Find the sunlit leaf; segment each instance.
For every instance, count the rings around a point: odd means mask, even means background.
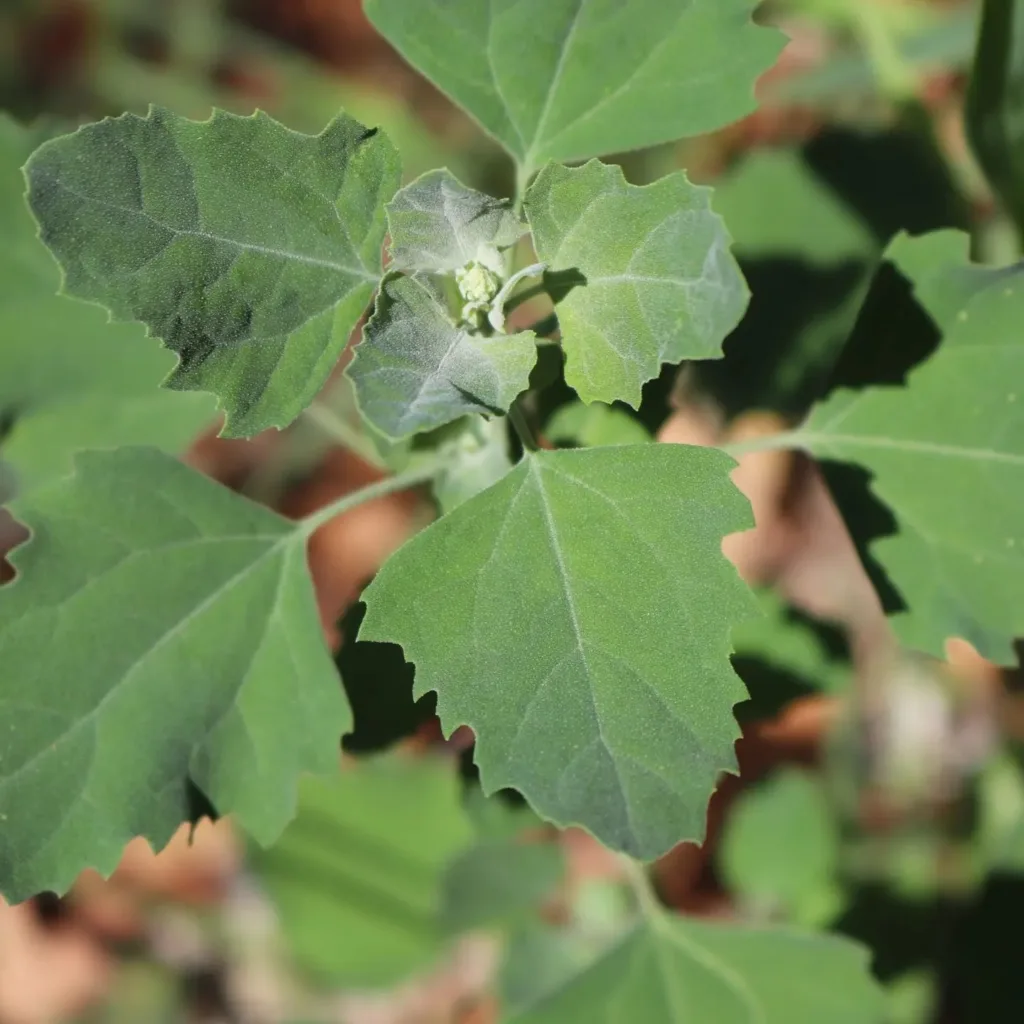
[[[709,131],[741,117],[753,109],[753,81],[774,62],[783,41],[779,33],[752,24],[753,0],[633,0],[627,5],[608,0],[428,0],[367,0],[366,9],[372,22],[402,55],[465,109],[529,171],[551,159],[570,160],[640,148]]]
[[[323,639],[305,559],[305,534],[294,524],[232,493],[153,448],[125,448],[77,455],[75,476],[33,490],[12,505],[34,536],[11,556],[19,578],[0,589],[0,729],[5,737],[0,756],[0,891],[14,901],[46,889],[64,891],[85,866],[111,872],[130,838],[141,834],[160,847],[190,815],[188,781],[193,780],[221,814],[233,813],[242,827],[262,843],[274,839],[293,812],[298,774],[325,771],[335,767],[340,736],[352,722]]]
[[[703,835],[706,804],[720,772],[734,770],[737,727],[730,708],[745,695],[728,664],[729,632],[734,622],[756,614],[756,603],[721,553],[721,536],[750,525],[746,503],[727,478],[731,460],[717,450],[671,445],[641,445],[533,453],[511,472],[415,537],[388,561],[363,596],[368,607],[361,638],[399,643],[416,667],[416,692],[438,691],[438,713],[447,732],[466,722],[477,735],[476,757],[486,791],[514,786],[540,814],[561,824],[581,823],[608,845],[650,858],[682,840]]]
[[[628,184],[619,168],[593,161],[577,169],[549,164],[529,189],[525,203],[538,257],[549,265],[548,281],[555,298],[566,359],[566,380],[585,402],[622,400],[637,408],[643,384],[657,375],[663,363],[720,357],[722,341],[742,316],[748,300],[747,288],[729,249],[729,234],[710,206],[710,188],[691,185],[681,171],[642,188]]]

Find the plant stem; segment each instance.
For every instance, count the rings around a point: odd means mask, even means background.
[[[755,438],[731,444],[718,445],[720,449],[735,458],[753,452],[804,448],[806,446],[801,442],[802,434],[798,429]]]
[[[410,489],[433,479],[444,465],[444,460],[436,459],[421,464],[396,475],[384,479],[344,496],[300,520],[301,531],[307,538],[322,525],[340,515],[365,503],[396,492]]]
[[[636,899],[638,906],[644,917],[652,921],[660,919],[664,913],[664,908],[655,891],[647,865],[627,855],[622,855],[625,877]]]
[[[508,419],[512,424],[525,450],[529,452],[539,451],[539,445],[517,399],[510,407],[508,413]]]
[[[305,410],[304,415],[334,441],[353,452],[365,461],[380,469],[386,469],[384,462],[365,437],[359,431],[328,407],[315,402]]]
[[[523,303],[531,299],[548,293],[544,282],[540,282],[525,289],[510,297],[504,304],[504,311],[506,316]]]

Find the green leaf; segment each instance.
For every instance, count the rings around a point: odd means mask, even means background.
[[[433,493],[442,514],[447,514],[467,500],[498,481],[513,468],[508,449],[507,423],[503,418],[469,417],[464,428],[452,442],[442,448],[447,454],[441,470],[432,482]]]
[[[75,476],[34,490],[14,503],[13,513],[32,530],[33,538],[11,556],[19,577],[0,591],[0,730],[6,738],[0,757],[0,891],[14,901],[48,889],[64,891],[83,867],[113,870],[127,841],[139,834],[161,847],[189,814],[188,782],[197,784],[221,814],[231,813],[260,843],[274,839],[294,811],[296,780],[301,771],[326,772],[336,765],[339,737],[352,725],[336,674],[324,645],[305,559],[305,535],[302,528],[232,493],[155,449],[123,448],[77,455]]]
[[[455,932],[490,926],[515,924],[536,914],[543,902],[551,896],[562,879],[565,867],[561,848],[554,842],[523,842],[490,840],[479,844],[459,855],[447,868],[444,879],[441,919],[448,931]]]
[[[841,693],[849,687],[851,676],[851,666],[847,640],[837,626],[814,619],[799,609],[789,606],[773,592],[767,590],[758,594],[764,614],[759,618],[738,624],[731,633],[735,651],[732,662],[747,685],[755,702],[770,704],[772,696],[785,696],[760,691],[772,684],[781,691],[781,680],[786,679],[786,689],[812,692]],[[762,685],[761,676],[767,676],[766,685]]]
[[[93,124],[43,145],[27,163],[31,206],[42,227],[42,237],[63,267],[67,292],[105,305],[118,320],[140,320],[180,358],[165,385],[173,389],[214,392],[228,417],[223,433],[239,437],[291,422],[319,391],[371,296],[378,279],[385,224],[383,205],[398,186],[398,159],[388,139],[342,114],[316,137],[290,131],[261,112],[245,118],[218,111],[206,122],[192,122],[155,107],[145,119],[131,114]]]
[[[824,924],[838,909],[838,896],[833,879],[838,866],[839,836],[822,788],[812,776],[798,769],[783,769],[767,781],[742,793],[726,818],[719,854],[724,881],[738,898],[753,912],[785,912],[790,919],[805,925]]]
[[[860,464],[872,474],[872,489],[896,517],[895,532],[875,540],[870,549],[902,596],[906,610],[894,616],[895,630],[906,645],[942,657],[946,638],[959,635],[973,644],[982,655],[1003,664],[1015,664],[1012,640],[1024,633],[1024,603],[1021,599],[1024,544],[1019,512],[1024,496],[1024,393],[1016,388],[1024,373],[1024,353],[1019,328],[1024,312],[1024,290],[1017,279],[1006,278],[978,294],[957,314],[936,355],[912,372],[905,388],[871,387],[858,391],[839,391],[815,409],[795,438],[817,456]]]
[[[177,453],[213,417],[214,407],[209,397],[160,391],[159,386],[174,360],[135,325],[110,325],[105,314],[96,307],[57,295],[60,284],[59,270],[39,238],[23,195],[24,181],[20,168],[35,144],[30,132],[0,116],[0,236],[5,240],[0,250],[0,418],[10,416],[14,423],[0,446],[0,456],[13,466],[21,490],[71,470],[71,453],[78,448],[114,446],[124,443],[147,443]]]
[[[592,1021],[598,1024],[675,1024],[690,1020],[730,1024],[876,1024],[883,1019],[883,995],[870,974],[866,950],[848,940],[779,928],[755,928],[658,915],[641,925],[575,979],[514,1018],[514,1024],[562,1024],[567,1021]]]
[[[965,105],[965,129],[979,163],[993,189],[1020,230],[1024,230],[1024,190],[1021,186],[1021,176],[1024,171],[1024,134],[1020,117],[1024,109],[1024,4],[1017,0],[982,0],[980,22],[974,59]]]
[[[635,0],[627,6],[600,0],[422,0],[411,7],[405,0],[366,0],[366,10],[372,22],[400,53],[467,111],[516,158],[529,174],[549,159],[570,160],[640,148],[714,130],[754,110],[753,81],[773,63],[784,41],[779,33],[751,24],[752,0]]]
[[[390,239],[389,248],[393,258],[392,270],[437,272],[456,270],[475,260],[498,270],[491,262],[498,251],[516,243],[525,230],[507,200],[500,200],[466,187],[447,170],[433,170],[399,190],[386,208]]]
[[[456,326],[432,289],[420,279],[391,274],[382,282],[374,314],[364,330],[364,337],[346,371],[355,388],[359,407],[366,420],[385,436],[395,440],[442,426],[471,413],[504,413],[519,393],[526,389],[536,356],[535,336],[531,332],[487,337]]]
[[[664,362],[721,357],[721,341],[740,320],[749,298],[741,273],[729,250],[729,235],[719,217],[710,208],[711,189],[691,185],[682,171],[643,187],[628,185],[619,168],[594,161],[575,169],[549,164],[526,193],[525,207],[533,232],[537,254],[550,268],[546,278],[555,296],[566,360],[565,377],[584,402],[622,400],[638,408],[643,384],[657,375]]]
[[[562,825],[582,824],[606,844],[642,857],[655,857],[682,839],[702,836],[706,805],[719,773],[735,769],[734,742],[739,732],[730,709],[745,693],[728,666],[729,632],[735,621],[756,614],[756,603],[720,550],[722,535],[749,527],[749,507],[727,478],[732,461],[718,450],[672,445],[642,445],[534,453],[500,481],[418,534],[388,561],[363,596],[368,608],[360,638],[399,643],[416,667],[416,693],[438,690],[438,713],[447,732],[465,722],[477,733],[476,757],[486,792],[509,786],[520,790],[541,815]]]
[[[292,954],[302,967],[323,979],[361,985],[384,985],[398,981],[436,958],[443,948],[444,934],[440,924],[443,875],[449,860],[472,843],[472,828],[461,807],[459,779],[452,761],[392,754],[365,759],[331,779],[303,779],[298,815],[271,850],[256,853],[256,866],[279,915]]]
[[[544,430],[545,436],[555,444],[569,444],[587,447],[621,444],[639,444],[651,441],[651,436],[639,420],[624,410],[596,402],[589,405],[575,400],[559,408],[549,420]]]

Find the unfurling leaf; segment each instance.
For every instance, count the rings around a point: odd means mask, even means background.
[[[531,332],[486,336],[455,325],[436,292],[417,278],[394,274],[383,281],[374,312],[347,373],[355,387],[360,410],[370,424],[387,437],[395,440],[438,427],[471,413],[503,414],[527,385],[536,357],[535,337]]]
[[[466,110],[530,172],[549,159],[572,160],[645,147],[719,128],[753,110],[753,81],[773,63],[784,39],[779,33],[752,24],[753,0],[612,0],[488,0],[367,0],[366,9],[371,21],[402,55]]]
[[[14,901],[44,890],[64,891],[84,867],[112,871],[129,839],[140,834],[160,848],[190,814],[187,783],[192,779],[221,814],[233,813],[242,827],[262,843],[274,839],[294,811],[298,775],[336,769],[340,735],[351,726],[349,712],[322,637],[305,555],[305,534],[294,524],[234,494],[153,448],[80,453],[75,476],[34,490],[13,505],[14,512],[32,531],[32,540],[11,555],[19,577],[0,591],[0,734],[0,891]]]
[[[145,119],[131,114],[93,124],[43,145],[27,163],[31,206],[42,227],[42,237],[63,267],[67,292],[106,306],[117,320],[140,320],[180,358],[165,385],[173,389],[214,392],[227,416],[224,433],[238,437],[291,422],[320,390],[379,280],[385,223],[383,206],[399,185],[398,155],[384,135],[342,115],[315,137],[290,131],[261,112],[245,118],[217,111],[209,121],[195,123],[155,107]]]
[[[748,300],[747,288],[729,249],[729,236],[719,217],[710,208],[710,189],[691,185],[681,171],[642,188],[628,184],[619,168],[593,161],[575,170],[552,164],[545,168],[527,192],[525,205],[538,256],[549,265],[549,288],[555,296],[566,360],[565,378],[585,402],[622,400],[637,408],[643,384],[657,375],[663,363],[720,357],[722,341],[742,316]]]
[[[390,239],[389,246],[393,261],[390,269],[407,271],[452,272],[476,261],[497,273],[502,270],[499,252],[518,241],[525,229],[513,212],[508,200],[499,200],[464,186],[448,170],[436,170],[428,173],[398,191],[386,208]]]
[[[732,461],[718,450],[670,445],[640,445],[531,454],[503,478],[416,536],[388,561],[364,595],[368,607],[360,638],[399,643],[416,667],[416,692],[438,691],[438,713],[447,732],[466,722],[477,735],[476,759],[487,791],[511,785],[522,792],[540,814],[560,824],[581,823],[608,845],[645,857],[657,856],[680,840],[702,836],[707,802],[719,774],[736,768],[733,744],[739,732],[730,708],[745,695],[728,662],[730,626],[756,612],[756,602],[720,551],[722,535],[749,527],[747,503],[727,478]]]

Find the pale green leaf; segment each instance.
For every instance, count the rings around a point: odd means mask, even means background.
[[[752,911],[762,914],[784,912],[790,919],[806,925],[821,924],[838,909],[834,878],[838,866],[839,836],[822,787],[814,777],[796,768],[780,771],[765,782],[742,793],[726,818],[719,851],[723,879],[736,897]]]
[[[688,1021],[733,1024],[878,1024],[883,1019],[883,995],[870,973],[866,951],[849,940],[779,928],[757,928],[658,916],[636,928],[588,969],[526,1011],[513,1017],[515,1024],[563,1024],[568,1021],[587,1021],[596,1024],[680,1024]]]
[[[555,444],[564,443],[587,447],[617,444],[637,444],[652,441],[651,436],[644,426],[633,416],[624,410],[596,402],[589,404],[575,400],[559,408],[548,421],[544,432],[546,437]]]
[[[441,954],[445,934],[441,921],[444,872],[450,860],[472,844],[473,830],[461,807],[459,778],[452,761],[390,754],[360,761],[331,779],[306,779],[302,783],[298,815],[271,849],[256,853],[255,865],[274,904],[296,963],[323,979],[362,985],[388,985],[423,967]]]
[[[737,727],[730,708],[745,695],[728,664],[729,632],[734,622],[757,613],[754,599],[721,553],[721,536],[749,527],[749,509],[727,476],[732,461],[718,450],[672,445],[643,445],[543,452],[529,455],[507,476],[413,538],[387,562],[364,595],[368,608],[360,638],[399,643],[416,667],[416,693],[438,690],[438,710],[446,732],[467,723],[477,735],[476,757],[485,791],[514,786],[541,815],[563,825],[582,824],[608,845],[646,858],[658,855],[680,840],[703,836],[707,801],[721,772],[734,770]]]
[[[34,141],[30,132],[0,117],[0,259],[0,416],[14,421],[0,448],[0,457],[13,466],[21,490],[70,470],[73,450],[140,442],[179,452],[213,415],[214,407],[210,397],[161,391],[159,384],[173,366],[173,359],[135,325],[110,325],[102,309],[59,295],[60,271],[41,242],[24,198],[24,181],[20,168],[29,155]]]
[[[466,187],[448,171],[443,169],[429,172],[398,191],[386,208],[393,270],[438,272],[453,271],[475,260],[491,266],[491,261],[498,251],[514,244],[525,231],[507,200],[500,200]]]
[[[716,129],[753,111],[753,82],[774,62],[784,40],[778,32],[751,23],[752,0],[598,0],[420,0],[412,6],[405,0],[367,0],[366,9],[371,21],[402,55],[466,110],[530,172],[549,159],[570,160],[640,148]]]
[[[222,814],[233,813],[241,826],[263,843],[274,838],[294,812],[297,775],[305,771],[324,772],[335,766],[340,735],[352,725],[338,679],[323,641],[305,557],[305,534],[292,523],[238,496],[152,448],[78,454],[75,476],[35,489],[15,502],[13,511],[34,536],[11,556],[19,577],[0,591],[0,731],[5,737],[0,757],[0,891],[15,901],[47,888],[62,892],[87,865],[109,873],[132,836],[143,835],[159,848],[189,815],[187,781],[193,780]]]
[[[594,161],[575,169],[549,164],[528,190],[525,205],[539,258],[549,265],[548,282],[555,294],[566,364],[565,378],[585,402],[622,400],[638,408],[643,384],[657,375],[663,363],[721,357],[723,340],[740,319],[750,296],[729,247],[730,238],[720,218],[710,209],[710,188],[691,185],[682,171],[640,188],[627,183],[620,168]]]
[[[975,295],[954,319],[937,353],[910,374],[905,388],[879,387],[837,392],[815,409],[796,439],[818,456],[862,465],[872,474],[872,489],[895,515],[896,532],[876,540],[870,549],[900,593],[907,610],[894,616],[893,623],[905,645],[942,657],[947,637],[965,637],[986,657],[1004,664],[1016,663],[1011,641],[1024,633],[1024,541],[1020,513],[1024,489],[1024,353],[1020,331],[1024,310],[1024,291],[1016,279],[1008,278]]]
[[[245,118],[218,111],[206,122],[192,122],[155,107],[146,118],[128,114],[88,126],[43,145],[27,163],[31,205],[42,227],[42,237],[63,266],[66,292],[105,305],[117,320],[140,320],[180,358],[165,385],[174,389],[214,392],[227,416],[224,433],[238,437],[291,422],[319,391],[371,296],[378,279],[385,222],[383,206],[398,186],[398,158],[386,137],[341,114],[317,137],[291,132],[261,112]]]
[[[374,313],[346,373],[356,389],[358,405],[367,422],[387,437],[395,440],[442,426],[471,413],[503,413],[528,385],[530,372],[536,359],[535,336],[531,333],[485,336],[455,325],[433,290],[417,278],[390,274],[381,285]]]

